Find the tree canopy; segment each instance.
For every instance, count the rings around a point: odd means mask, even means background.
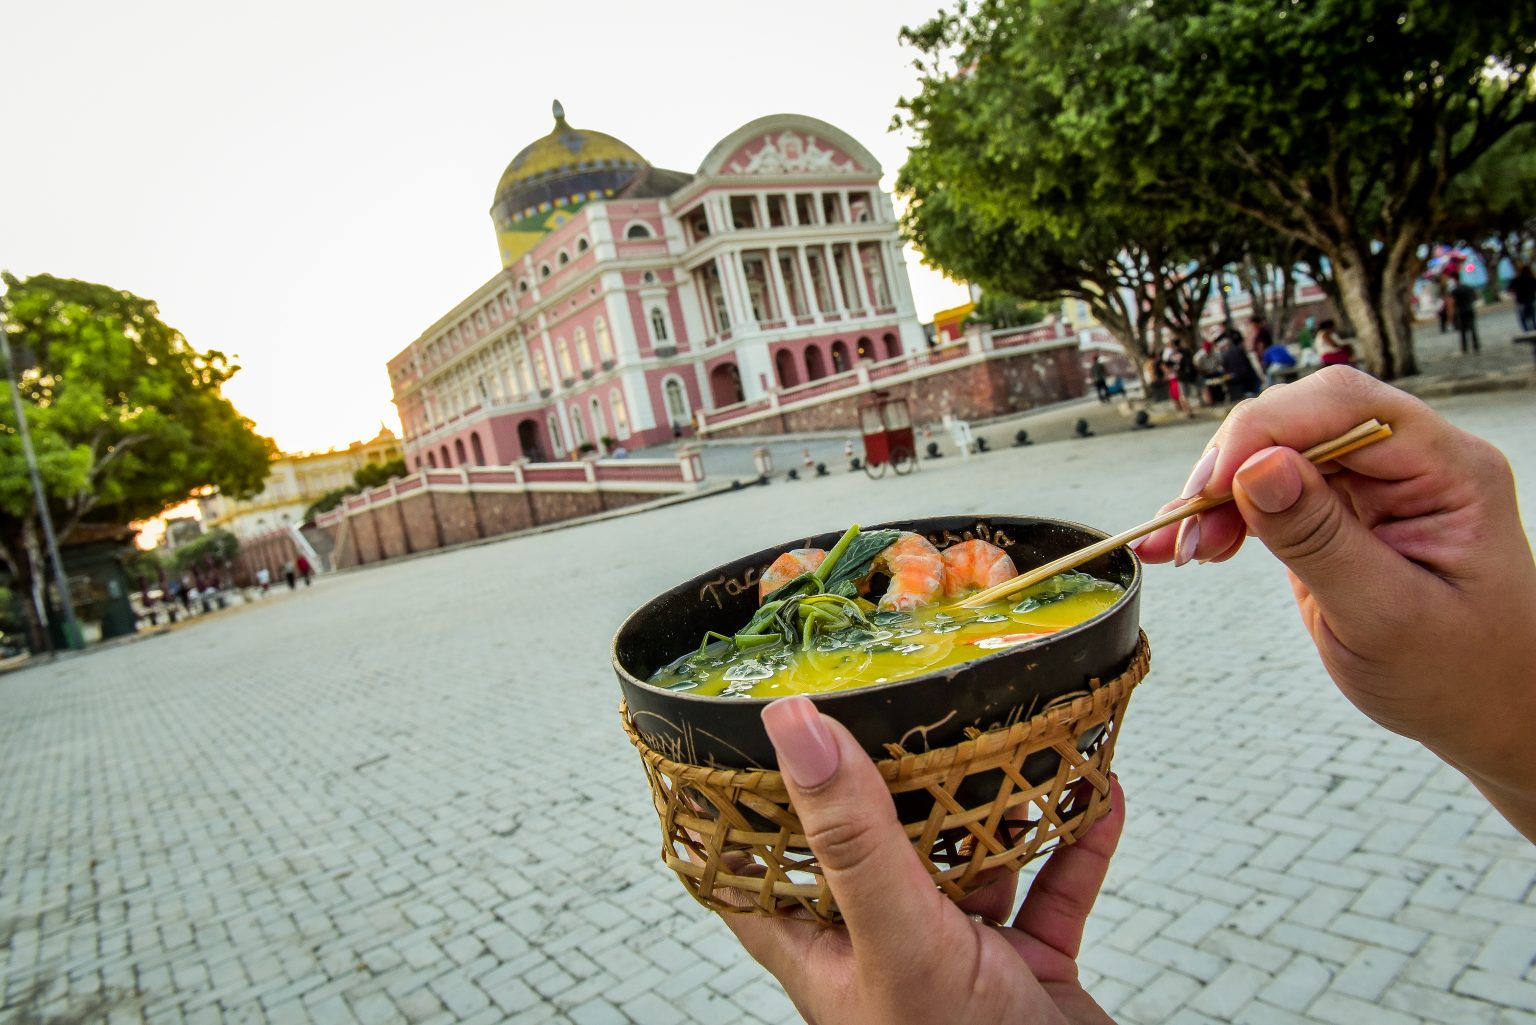
[[[988,226],[1015,226],[1029,242],[1073,249],[1101,233],[1145,249],[1146,242],[1264,230],[1322,254],[1372,368],[1388,377],[1414,370],[1407,302],[1424,247],[1445,215],[1445,195],[1452,182],[1517,125],[1536,119],[1530,74],[1536,44],[1528,5],[1446,5],[1434,0],[1175,0],[979,0],[904,33],[920,55],[921,88],[899,117],[919,138],[899,184],[913,193],[909,227],[920,247],[932,237],[923,207],[936,198]],[[950,268],[942,239],[929,258]],[[1196,258],[1173,244],[1178,257]]]
[[[0,307],[43,483],[61,543],[84,522],[123,523],[149,516],[210,486],[239,497],[259,491],[275,448],[220,392],[237,369],[221,351],[195,349],[181,333],[161,321],[156,303],[108,286],[44,275],[20,279],[6,273]],[[39,605],[41,594],[32,558],[37,549],[35,510],[13,412],[8,402],[0,410],[0,556],[13,578],[31,588]]]
[[[352,485],[331,490],[325,493],[304,511],[303,519],[307,521],[320,514],[336,507],[347,497],[386,483],[395,478],[407,476],[408,472],[403,456],[380,463],[370,463],[354,471]]]

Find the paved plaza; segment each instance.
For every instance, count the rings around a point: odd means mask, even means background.
[[[668,584],[746,551],[857,521],[946,513],[1039,513],[1117,529],[1144,519],[1180,486],[1213,426],[1200,422],[937,461],[911,477],[870,482],[861,473],[747,489],[650,512],[355,572],[163,635],[0,677],[0,1022],[305,1023],[778,1023],[798,1020],[783,993],[658,863],[658,834],[637,758],[620,733],[606,644],[625,613]],[[1371,725],[1336,693],[1310,651],[1279,566],[1257,546],[1225,566],[1150,569],[1141,605],[1154,668],[1134,700],[1115,764],[1127,790],[1128,829],[1091,924],[1083,963],[1089,990],[1125,1025],[1409,1025],[1536,1025],[1536,853],[1460,777],[1413,744]],[[1512,455],[1528,509],[1536,508],[1535,393],[1522,391],[1444,399],[1439,408]]]

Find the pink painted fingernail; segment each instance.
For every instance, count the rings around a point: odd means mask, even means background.
[[[1194,516],[1183,521],[1180,526],[1177,537],[1175,548],[1175,567],[1181,567],[1192,560],[1200,540],[1200,529],[1199,516]]]
[[[1144,535],[1127,542],[1127,547],[1134,552],[1138,550],[1141,545],[1145,542],[1150,535]]]
[[[1303,489],[1303,482],[1288,451],[1278,448],[1273,448],[1257,457],[1251,458],[1239,471],[1235,478],[1241,485],[1254,505],[1264,512],[1271,514],[1281,513],[1293,506],[1300,497]]]
[[[1196,497],[1210,481],[1219,455],[1219,448],[1213,445],[1204,454],[1194,467],[1179,497],[1186,501]]]
[[[809,788],[819,786],[831,778],[838,768],[839,754],[836,743],[823,722],[813,702],[805,696],[793,696],[773,701],[762,710],[761,718],[778,757],[781,769],[799,786]]]

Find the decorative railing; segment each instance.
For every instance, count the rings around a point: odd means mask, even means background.
[[[983,331],[974,331],[960,340],[940,347],[881,361],[863,361],[851,369],[825,378],[773,392],[765,397],[699,413],[700,433],[706,435],[714,431],[755,421],[784,412],[798,409],[946,371],[960,365],[1015,355],[1023,348],[1054,348],[1078,345],[1078,339],[1051,324],[1007,334],[1004,345],[995,346],[993,336]]]
[[[367,508],[397,501],[412,494],[434,491],[473,492],[477,490],[600,491],[637,491],[661,494],[688,492],[698,487],[704,479],[703,464],[697,449],[683,449],[677,459],[610,459],[555,463],[522,463],[509,466],[483,466],[425,470],[345,498],[342,504],[315,517],[315,525],[324,528],[335,526],[344,518]]]

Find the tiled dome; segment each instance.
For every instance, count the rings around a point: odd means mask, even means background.
[[[647,167],[647,161],[635,150],[615,137],[599,132],[573,128],[566,120],[559,101],[554,102],[555,125],[551,132],[522,149],[513,159],[499,180],[491,213],[497,229],[504,264],[509,264],[546,232],[562,223],[561,211],[567,214],[588,201],[610,197],[628,185]]]

